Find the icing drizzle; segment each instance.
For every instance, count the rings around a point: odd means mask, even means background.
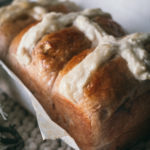
[[[17,52],[17,56],[21,63],[28,64],[32,61],[31,56],[32,51],[37,43],[43,35],[65,28],[68,24],[72,23],[76,27],[82,32],[83,32],[88,39],[92,41],[94,49],[91,53],[86,56],[82,61],[66,74],[65,74],[60,82],[59,87],[59,93],[68,99],[74,102],[78,102],[82,97],[83,92],[83,88],[87,82],[92,72],[95,70],[115,54],[119,55],[126,60],[127,63],[130,70],[137,80],[145,80],[150,79],[150,72],[146,69],[150,67],[149,55],[148,52],[144,49],[143,44],[145,41],[150,39],[150,33],[135,33],[122,38],[116,38],[113,36],[109,35],[99,26],[95,23],[88,19],[92,16],[100,15],[105,14],[99,9],[88,9],[81,12],[71,13],[67,14],[57,13],[49,13],[44,16],[42,21],[27,31],[23,37],[21,41]]]

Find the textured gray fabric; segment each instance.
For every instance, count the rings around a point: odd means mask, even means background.
[[[7,127],[10,125],[15,125],[15,128],[21,136],[24,142],[24,150],[73,150],[62,141],[60,140],[51,140],[43,141],[35,118],[30,114],[16,102],[3,92],[0,92],[0,104],[3,110],[6,114],[8,114],[7,120],[3,120],[1,114],[0,117],[0,125],[6,127]],[[0,145],[0,150],[4,150],[4,146]],[[11,150],[13,150],[12,148]],[[16,150],[15,148],[14,150]]]

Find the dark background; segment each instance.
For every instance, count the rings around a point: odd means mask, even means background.
[[[7,5],[11,2],[13,1],[11,0],[0,0],[0,6]]]

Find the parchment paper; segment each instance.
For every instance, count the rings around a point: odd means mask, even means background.
[[[78,146],[77,145],[71,136],[62,128],[54,122],[51,119],[47,114],[43,108],[38,101],[29,90],[15,74],[0,60],[0,87],[4,89],[7,92],[11,92],[10,94],[16,99],[17,99],[19,103],[20,103],[28,110],[37,117],[37,119],[39,126],[43,139],[55,139],[60,138],[64,141],[69,145],[74,148],[74,149],[79,150]]]

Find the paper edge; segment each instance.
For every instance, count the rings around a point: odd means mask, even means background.
[[[18,84],[23,87],[26,93],[27,93],[31,100],[32,105],[36,114],[37,119],[38,123],[41,133],[43,139],[54,139],[52,140],[59,138],[60,138],[69,145],[73,148],[77,150],[79,150],[79,148],[73,138],[62,128],[50,119],[50,118],[44,109],[38,101],[33,95],[30,91],[18,77],[8,68],[2,60],[0,60],[0,65],[3,70],[8,74],[8,76]],[[51,137],[45,136],[45,132],[44,134],[43,131],[40,126],[41,126],[41,125],[38,118],[40,117],[39,113],[38,112],[40,111],[36,110],[36,106],[38,106],[44,114],[45,119],[49,121],[53,127],[54,130],[58,130],[59,134],[60,134],[59,136]]]

